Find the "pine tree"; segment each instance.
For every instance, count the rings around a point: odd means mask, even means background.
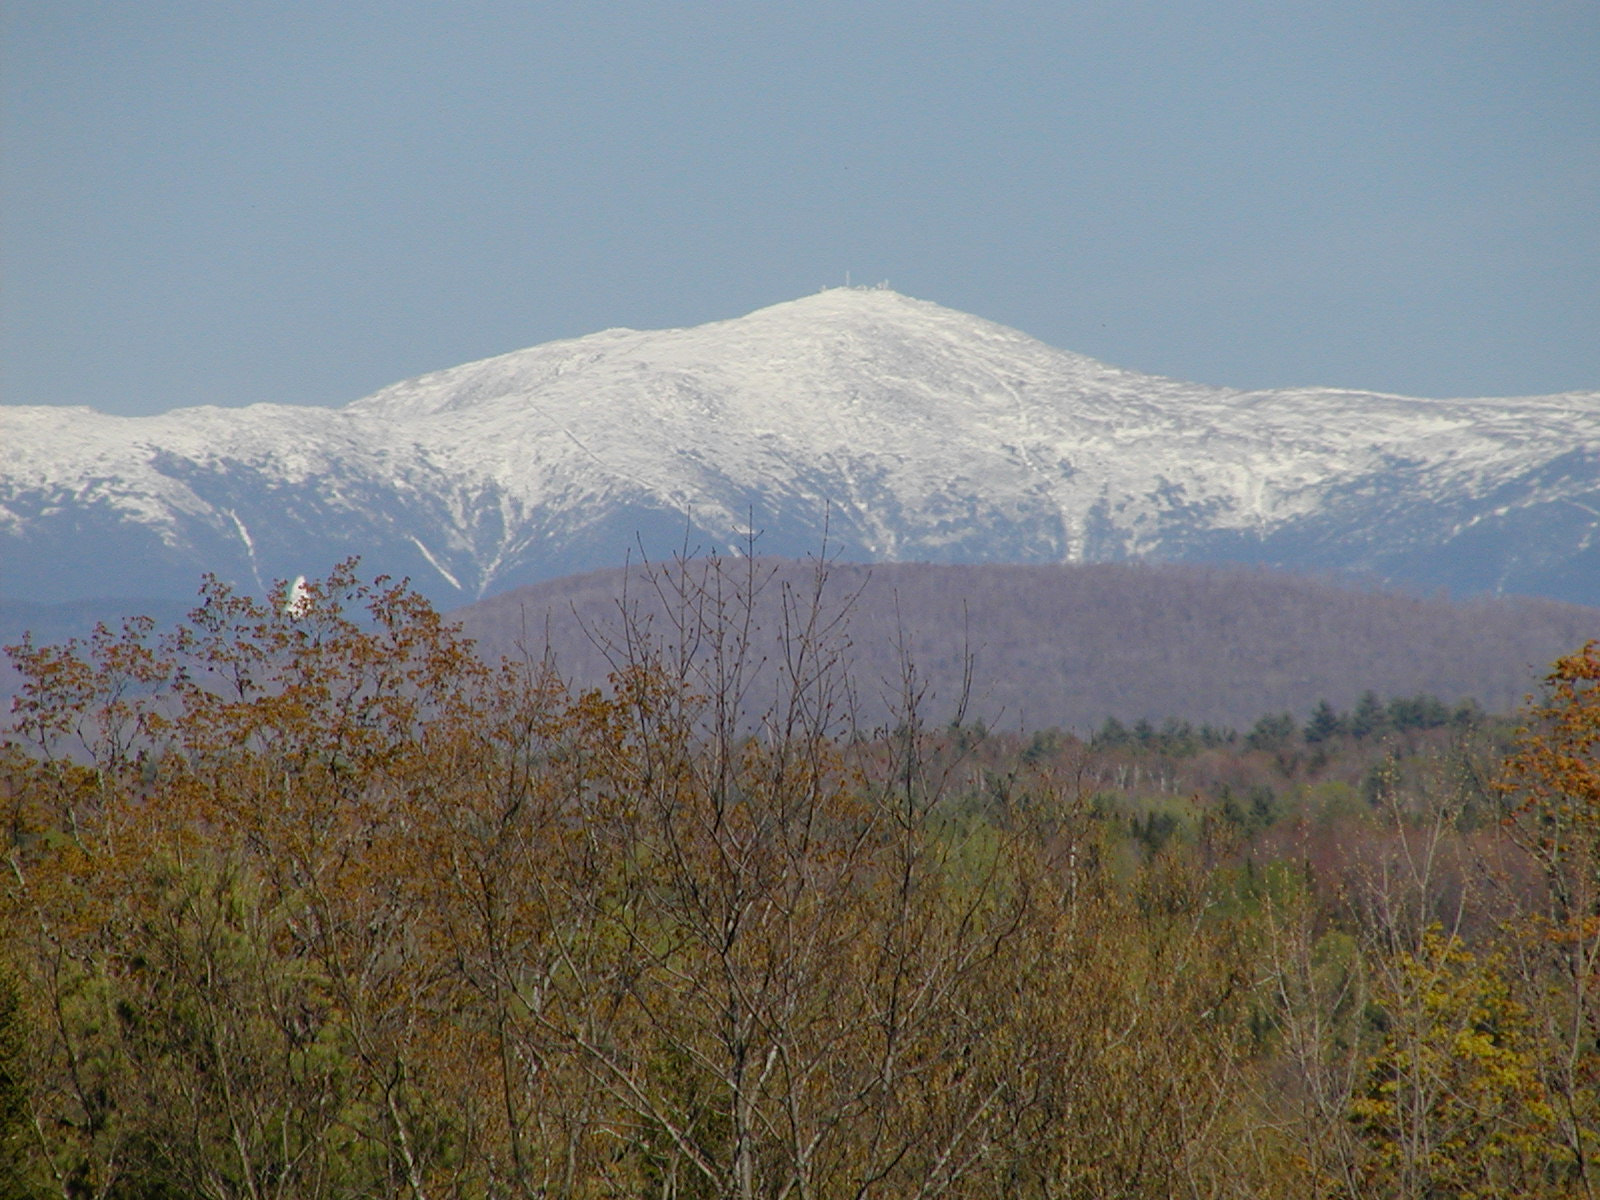
[[[1382,732],[1389,726],[1384,707],[1375,692],[1368,690],[1359,699],[1350,722],[1351,731],[1359,740]]]
[[[1304,730],[1304,737],[1308,744],[1320,743],[1345,732],[1346,724],[1345,719],[1331,705],[1327,700],[1323,699],[1318,704]]]

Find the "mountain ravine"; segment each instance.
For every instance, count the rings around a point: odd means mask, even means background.
[[[366,572],[406,576],[438,603],[450,607],[527,583],[682,550],[743,548],[753,529],[762,554],[806,554],[826,544],[846,560],[935,562],[1236,561],[1320,572],[1348,572],[1429,591],[1524,593],[1600,605],[1600,391],[1541,397],[1436,400],[1321,388],[1242,392],[1138,374],[1053,348],[1010,328],[885,290],[844,287],[697,328],[657,331],[612,330],[535,347],[405,381],[338,409],[269,405],[183,409],[148,418],[117,418],[81,408],[0,407],[0,588],[5,596],[46,603],[96,596],[192,596],[199,573],[210,570],[251,589],[359,554]]]

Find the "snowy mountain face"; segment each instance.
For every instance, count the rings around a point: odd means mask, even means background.
[[[270,405],[179,410],[153,418],[115,418],[79,408],[0,408],[0,590],[37,601],[116,595],[191,595],[203,570],[253,589],[361,554],[364,572],[408,576],[440,605],[452,606],[519,585],[684,549],[743,549],[752,529],[763,554],[806,554],[826,545],[848,560],[1038,562],[1133,559],[1253,562],[1320,571],[1354,571],[1429,590],[1529,593],[1600,605],[1600,392],[1508,399],[1430,400],[1322,389],[1237,392],[1137,374],[1052,348],[1011,329],[885,290],[836,289],[705,327],[651,332],[616,330],[540,346],[400,383],[338,410]]]

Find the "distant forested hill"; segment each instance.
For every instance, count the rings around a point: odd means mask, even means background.
[[[1266,570],[1149,564],[1022,565],[832,564],[820,584],[820,612],[830,645],[842,646],[855,684],[856,719],[869,726],[886,720],[903,686],[902,660],[912,663],[925,690],[924,716],[947,721],[963,691],[963,664],[971,657],[969,718],[1003,728],[1096,728],[1105,720],[1169,719],[1245,728],[1265,714],[1288,711],[1304,719],[1321,699],[1347,710],[1368,690],[1386,698],[1429,693],[1449,703],[1471,698],[1490,711],[1510,711],[1536,684],[1552,659],[1600,635],[1600,610],[1529,599],[1450,601],[1360,588]],[[815,562],[728,559],[664,568],[589,573],[510,592],[453,613],[489,653],[551,653],[563,674],[580,683],[601,682],[609,669],[606,646],[619,646],[629,623],[671,643],[698,605],[737,603],[753,589],[751,636],[759,654],[779,662],[786,618],[791,632],[804,619],[818,582]]]

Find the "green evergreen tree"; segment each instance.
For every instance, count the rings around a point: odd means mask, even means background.
[[[1387,712],[1389,723],[1397,730],[1437,728],[1449,722],[1450,710],[1436,697],[1425,693],[1411,697],[1391,699]]]
[[[1292,716],[1287,713],[1262,716],[1247,736],[1247,743],[1251,749],[1272,751],[1284,748],[1293,740],[1297,731],[1297,724]]]
[[[1115,717],[1108,717],[1099,731],[1094,735],[1093,743],[1096,747],[1109,748],[1124,745],[1129,741],[1130,735],[1125,725]]]
[[[1304,738],[1308,744],[1320,743],[1344,733],[1346,728],[1345,718],[1335,710],[1327,700],[1323,699],[1318,704],[1304,730]]]
[[[1367,690],[1360,698],[1350,720],[1350,729],[1354,736],[1361,740],[1382,732],[1388,727],[1388,720],[1384,707],[1375,692]]]

